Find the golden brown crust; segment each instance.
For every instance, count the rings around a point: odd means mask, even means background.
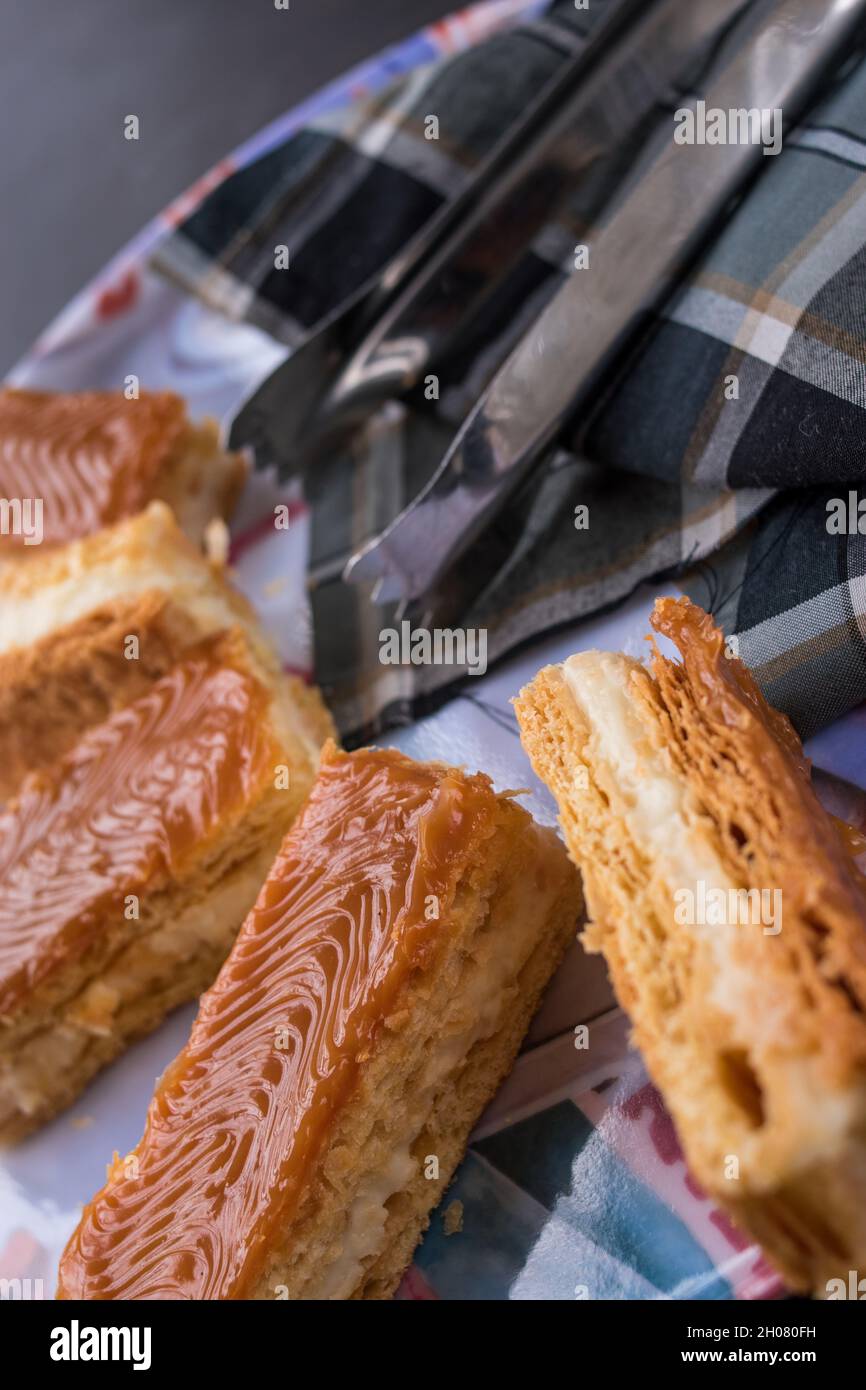
[[[19,604],[55,594],[75,596],[77,588],[83,591],[80,602],[90,601],[94,575],[111,591],[135,587],[143,573],[149,577],[146,587],[160,587],[151,581],[157,573],[193,594],[202,592],[210,580],[223,586],[240,613],[253,612],[245,599],[229,585],[220,567],[210,564],[182,530],[168,504],[157,499],[137,514],[63,546],[52,549],[34,548],[26,565],[3,565],[0,569],[0,597],[5,602]],[[27,628],[22,630],[22,641],[30,640]],[[16,645],[11,637],[2,642],[4,646]]]
[[[796,1030],[798,1045],[821,1056],[829,1080],[848,1083],[866,1060],[866,883],[812,787],[800,741],[787,718],[767,705],[746,666],[737,658],[724,656],[724,639],[709,617],[686,599],[658,601],[652,624],[660,633],[683,643],[683,663],[671,661],[655,649],[652,668],[658,696],[653,702],[670,757],[694,791],[704,814],[712,821],[722,861],[738,885],[765,884],[784,885],[784,929],[762,954],[761,967],[768,994],[776,981],[797,989],[786,1028]]]
[[[682,666],[655,653],[652,675],[635,661],[588,653],[576,658],[571,680],[594,680],[601,670],[624,696],[632,719],[628,738],[630,767],[626,780],[608,731],[599,732],[560,668],[542,670],[516,703],[524,743],[535,767],[556,795],[570,852],[582,869],[590,917],[586,945],[605,954],[618,998],[633,1021],[635,1038],[669,1106],[695,1176],[766,1248],[792,1284],[813,1288],[866,1260],[866,1028],[862,1003],[866,910],[863,879],[810,787],[799,741],[785,718],[767,707],[744,666],[725,657],[721,638],[704,615],[684,604],[656,608],[656,629],[683,642]],[[695,886],[698,872],[728,889],[780,891],[780,931],[753,922],[716,926],[681,919],[674,908],[681,889]],[[665,788],[660,837],[634,807],[646,784]]]
[[[52,392],[7,388],[0,390],[0,493],[8,497],[40,499],[39,547],[59,547],[138,512],[158,497],[170,504],[191,541],[200,546],[210,520],[230,517],[246,475],[245,459],[222,450],[218,425],[212,418],[195,424],[188,419],[184,400],[172,391],[142,391],[132,399],[122,391]],[[6,562],[30,565],[33,548],[15,534],[0,537],[0,549]]]
[[[167,1010],[210,984],[259,888],[283,834],[299,808],[316,773],[320,744],[335,731],[317,691],[285,676],[251,606],[229,581],[223,565],[207,559],[198,546],[210,521],[231,511],[247,471],[242,457],[222,452],[216,424],[186,422],[182,401],[169,395],[144,402],[155,418],[146,495],[163,498],[99,531],[90,526],[97,498],[88,494],[75,509],[75,491],[50,470],[47,451],[39,463],[54,479],[52,521],[68,514],[69,526],[48,536],[81,535],[67,545],[19,547],[12,559],[5,550],[0,565],[0,801],[19,793],[28,774],[48,777],[87,733],[145,694],[203,640],[221,636],[227,660],[254,678],[266,696],[260,728],[273,739],[273,767],[237,825],[225,826],[224,843],[199,846],[195,860],[176,882],[150,888],[142,921],[106,921],[93,949],[32,992],[26,1002],[0,1021],[0,1140],[21,1137],[71,1100],[94,1073],[139,1034],[157,1025]],[[103,401],[94,396],[77,403],[98,443]],[[119,513],[131,508],[121,469],[111,501]],[[24,401],[68,413],[74,401]],[[56,442],[63,463],[74,464],[61,431]],[[134,418],[113,402],[120,426]]]
[[[146,902],[135,933],[118,925],[85,960],[66,973],[58,991],[43,990],[7,1029],[0,1027],[0,1147],[18,1143],[75,1101],[92,1078],[136,1041],[157,1029],[171,1010],[200,996],[213,981],[234,941],[239,925],[254,900],[279,843],[286,805],[269,794],[213,855],[180,884],[172,884]]]
[[[304,727],[307,738],[311,741],[316,750],[321,749],[329,740],[336,748],[338,737],[337,730],[330,712],[324,702],[317,686],[308,684],[298,676],[282,676],[287,696]],[[312,771],[316,770],[319,759],[318,755],[311,761]]]
[[[15,1010],[0,1019],[0,1144],[18,1140],[72,1101],[93,1075],[133,1040],[156,1027],[170,1009],[202,992],[213,980],[253,902],[281,840],[301,806],[313,778],[317,761],[305,743],[286,736],[286,714],[295,710],[281,673],[264,672],[244,630],[236,627],[191,646],[189,622],[158,595],[150,595],[135,608],[138,618],[149,623],[144,637],[153,640],[150,675],[165,661],[167,674],[198,650],[212,650],[214,663],[249,675],[262,696],[267,720],[258,730],[264,748],[257,783],[245,792],[242,808],[200,841],[168,880],[160,869],[141,897],[138,916],[131,920],[109,907],[90,948],[35,986]],[[91,673],[92,704],[115,703],[121,694],[111,681],[113,658],[108,652],[104,685]],[[329,723],[310,692],[306,728],[314,734],[316,717],[324,729]],[[142,691],[134,691],[135,678],[129,677],[122,705],[151,689],[153,680],[142,678]],[[45,772],[33,774],[20,790],[63,771],[48,759]],[[122,627],[130,613],[108,615]],[[48,717],[43,699],[37,717]],[[98,652],[101,629],[92,634]],[[14,814],[18,801],[14,798],[7,809]],[[287,766],[288,779],[276,774]]]
[[[507,796],[499,796],[482,854],[470,844],[438,958],[409,985],[367,1063],[358,1091],[332,1129],[327,1148],[280,1249],[275,1249],[251,1297],[272,1300],[278,1287],[288,1299],[315,1299],[322,1296],[321,1274],[345,1241],[346,1220],[364,1177],[385,1170],[409,1122],[419,1130],[411,1145],[414,1174],[389,1200],[384,1248],[367,1260],[350,1299],[391,1298],[464,1153],[471,1130],[513,1064],[544,989],[573,938],[583,905],[579,882],[553,832],[536,827],[523,807]],[[432,1099],[422,1099],[435,1049],[475,1021],[474,989],[505,963],[505,979],[492,1027],[452,1064]],[[431,765],[454,776],[446,763]],[[438,1163],[434,1176],[430,1168],[431,1157]]]
[[[392,750],[370,749],[346,756],[326,745],[322,775],[296,828],[288,836],[231,957],[205,1001],[186,1048],[160,1082],[144,1137],[132,1156],[113,1165],[106,1188],[89,1204],[61,1262],[60,1297],[381,1298],[391,1294],[465,1146],[469,1130],[516,1052],[544,984],[572,937],[581,907],[578,877],[554,831],[539,829],[510,795],[496,796],[487,777],[436,764],[417,764]],[[207,1263],[190,1274],[176,1256],[206,1231]],[[273,1019],[288,1028],[292,1063],[272,1066]],[[241,1145],[220,1142],[221,1153],[238,1155],[229,1168],[213,1163],[214,1125],[225,1136],[240,1127]],[[244,1143],[248,1099],[264,1119],[256,1148]],[[226,1200],[200,1208],[196,1172]],[[103,1259],[106,1208],[121,1239],[111,1239],[110,1265]],[[151,1221],[164,1233],[165,1245],[153,1252]],[[188,1180],[176,1193],[177,1161]],[[160,1120],[171,1113],[171,1134]]]
[[[181,610],[173,609],[166,594],[154,591],[129,599],[108,603],[31,645],[0,655],[0,800],[12,795],[28,772],[51,765],[69,749],[82,732],[143,692],[150,683],[164,675],[198,634]]]
[[[335,729],[316,689],[285,676],[250,604],[231,584],[220,566],[209,563],[184,535],[165,504],[157,501],[137,516],[59,550],[42,553],[25,566],[0,567],[0,750],[8,747],[10,756],[0,772],[0,799],[13,793],[25,772],[47,765],[87,729],[140,692],[148,678],[157,678],[189,646],[211,633],[240,625],[244,630],[256,676],[273,692],[275,717],[292,769],[296,765],[309,781],[318,764],[318,748]],[[138,636],[138,659],[127,659],[127,636]]]
[[[221,448],[217,421],[205,418],[200,424],[189,424],[172,451],[155,484],[153,497],[164,501],[170,506],[181,528],[195,545],[202,546],[209,523],[215,518],[231,520],[249,471],[243,454],[226,452]]]
[[[472,1048],[462,1072],[444,1087],[429,1116],[420,1150],[439,1156],[439,1178],[428,1182],[422,1171],[393,1204],[387,1247],[367,1271],[351,1297],[355,1299],[387,1299],[393,1297],[436,1208],[444,1196],[463,1157],[471,1131],[512,1068],[547,985],[571,943],[582,902],[578,891],[569,898],[565,893],[549,916],[547,934],[536,946],[520,973],[517,995],[510,1013],[503,1016],[497,1033]]]

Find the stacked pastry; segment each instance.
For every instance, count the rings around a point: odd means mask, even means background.
[[[209,562],[181,531],[166,504],[155,502],[138,515],[61,548],[34,551],[27,564],[0,567],[0,796],[11,794],[26,771],[53,765],[84,730],[147,689],[154,680],[166,674],[190,646],[208,636],[236,626],[241,631],[253,673],[272,693],[272,716],[294,764],[314,768],[317,750],[331,726],[316,692],[283,675],[251,607],[225,577],[221,564]],[[296,774],[294,798],[306,788]]]
[[[86,1209],[61,1263],[61,1298],[313,1299],[384,1298],[392,1293],[465,1147],[471,1127],[512,1062],[543,988],[574,932],[581,901],[577,875],[555,833],[539,828],[510,795],[496,795],[487,777],[373,748],[343,755],[330,746],[309,799],[286,839],[214,988],[204,997],[189,1042],[158,1084],[142,1141],[130,1156],[113,1164],[107,1185]]]
[[[73,1098],[95,1072],[175,1005],[207,989],[188,1044],[158,1084],[141,1141],[86,1209],[61,1263],[60,1296],[71,1298],[382,1298],[392,1293],[489,1097],[511,1064],[542,990],[569,941],[582,904],[577,873],[560,842],[483,776],[381,750],[319,754],[331,724],[317,694],[283,676],[249,607],[199,547],[213,516],[225,516],[244,470],[171,394],[66,397],[0,391],[0,494],[43,498],[42,545],[0,534],[0,797],[10,798],[0,814],[0,1140],[19,1137]],[[647,1062],[671,1109],[695,1177],[766,1247],[792,1284],[813,1288],[866,1264],[866,884],[846,837],[814,796],[799,741],[786,718],[772,710],[705,614],[686,602],[660,601],[652,623],[680,649],[680,662],[655,652],[651,670],[624,656],[590,651],[541,672],[516,703],[526,750],[558,800],[567,845],[584,878],[591,920],[584,940],[604,955]]]
[[[45,492],[45,545],[15,551],[0,568],[0,793],[11,798],[0,816],[0,1138],[15,1138],[48,1117],[133,1038],[156,1025],[168,1009],[210,986],[188,1046],[159,1083],[141,1145],[88,1208],[63,1262],[61,1294],[74,1297],[383,1298],[393,1291],[487,1101],[515,1055],[543,988],[572,936],[581,905],[578,877],[556,835],[538,828],[510,794],[497,795],[486,777],[380,750],[341,755],[332,743],[316,776],[330,722],[316,693],[282,676],[249,607],[197,547],[209,514],[221,511],[236,467],[168,396],[62,399],[12,392],[0,397],[0,488]]]
[[[157,395],[119,406],[113,397],[47,398],[40,417],[33,393],[0,394],[0,474],[18,483],[49,481],[47,543],[0,567],[0,796],[8,801],[0,816],[0,1140],[17,1139],[73,1099],[92,1075],[137,1036],[155,1027],[171,1007],[196,996],[212,982],[316,773],[320,747],[333,728],[316,692],[283,674],[249,605],[181,529],[164,501],[132,510],[150,492],[180,490],[180,514],[204,516],[189,489],[207,463],[197,503],[211,513],[223,488],[226,459],[186,419],[177,398]],[[69,428],[56,477],[44,478],[56,451],[41,451],[42,436]],[[54,546],[60,523],[83,538]],[[90,526],[129,509],[133,514],[101,530]]]
[[[588,651],[541,672],[516,702],[524,742],[535,768],[555,793],[570,854],[581,865],[591,920],[585,944],[605,954],[619,999],[633,1020],[635,1038],[672,1112],[694,1175],[764,1246],[794,1286],[817,1288],[866,1264],[866,881],[851,856],[851,837],[826,813],[814,793],[799,740],[788,720],[766,704],[745,665],[725,652],[724,639],[705,614],[687,601],[660,600],[652,626],[680,649],[679,663],[655,650],[651,671],[626,656]]]

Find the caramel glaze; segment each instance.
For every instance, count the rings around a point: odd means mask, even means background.
[[[336,1110],[346,1101],[409,973],[423,969],[448,937],[443,925],[468,854],[491,829],[495,798],[486,776],[465,777],[444,767],[415,763],[394,751],[370,749],[342,755],[329,746],[307,804],[283,844],[267,881],[217,981],[203,999],[188,1044],[166,1073],[151,1103],[145,1133],[137,1148],[138,1177],[116,1159],[106,1186],[86,1209],[61,1261],[59,1297],[74,1299],[228,1299],[245,1297],[261,1275],[269,1249],[288,1227]],[[441,920],[427,920],[424,907],[430,894],[439,898]]]
[[[252,788],[273,768],[274,750],[264,729],[268,694],[253,677],[227,663],[233,638],[229,635],[208,639],[139,698],[87,733],[52,771],[33,774],[0,817],[0,1015],[10,1017],[35,987],[97,943],[106,929],[124,921],[124,896],[152,889],[181,872],[190,855],[239,811]]]
[[[187,428],[184,403],[172,392],[143,392],[138,399],[128,400],[122,392],[53,393],[7,388],[0,391],[0,496],[11,499],[42,498],[44,544],[66,543],[140,510],[154,495],[160,473]],[[1,547],[24,546],[23,538],[10,534],[0,537]]]
[[[855,859],[859,859],[866,851],[866,836],[862,831],[836,816],[830,817],[836,827],[846,851]]]

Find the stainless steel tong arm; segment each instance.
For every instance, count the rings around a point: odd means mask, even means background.
[[[676,143],[673,117],[669,134],[649,168],[589,247],[589,267],[575,270],[503,366],[459,432],[432,479],[412,504],[378,537],[353,556],[344,573],[348,582],[373,585],[376,601],[421,600],[467,548],[597,382],[640,319],[668,293],[711,228],[765,157],[761,143]],[[712,77],[705,92],[682,106],[734,112],[747,108],[781,111],[786,130],[797,120],[828,66],[840,57],[866,7],[864,0],[781,0],[770,7],[723,70]]]

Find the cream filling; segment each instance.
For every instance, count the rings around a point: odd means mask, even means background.
[[[711,846],[697,831],[686,815],[687,786],[651,742],[638,709],[628,692],[631,664],[618,654],[591,652],[571,656],[561,667],[568,689],[591,731],[588,751],[591,764],[604,764],[621,795],[618,805],[630,837],[668,885],[697,893],[699,881],[709,889],[730,890],[736,888]],[[825,1158],[833,1135],[841,1136],[855,1117],[856,1098],[849,1094],[828,1092],[811,1059],[798,1058],[782,1064],[799,1109],[808,1116],[796,1152],[787,1156],[791,1165],[804,1168],[817,1158]],[[730,932],[763,930],[760,925],[720,926],[694,924],[690,929],[711,950],[714,975],[712,1002],[730,1019],[732,1037],[743,1029],[744,1001],[755,1000],[754,970],[738,960],[730,950]],[[763,1142],[761,1130],[744,1137],[739,1149],[759,1148]],[[805,1142],[808,1134],[815,1136],[812,1143]],[[675,908],[671,894],[671,917]]]
[[[113,600],[134,598],[153,590],[167,593],[177,605],[192,607],[202,636],[238,622],[238,617],[221,593],[212,587],[212,577],[204,564],[178,553],[172,554],[170,566],[166,566],[166,555],[137,556],[134,568],[125,550],[119,549],[93,563],[87,563],[87,552],[83,548],[71,555],[63,577],[32,591],[10,595],[11,601],[0,604],[0,655],[20,646],[27,646],[86,616],[97,608]]]
[[[363,1180],[349,1209],[347,1223],[340,1254],[327,1269],[312,1291],[304,1295],[305,1299],[328,1300],[347,1300],[360,1282],[365,1263],[372,1252],[379,1254],[384,1247],[386,1226],[388,1219],[387,1202],[410,1182],[417,1171],[417,1161],[410,1151],[419,1131],[413,1127],[394,1148],[387,1164],[379,1173],[369,1175]]]
[[[350,1206],[341,1251],[316,1282],[302,1293],[305,1300],[347,1300],[358,1286],[365,1268],[377,1259],[385,1247],[389,1200],[412,1182],[424,1157],[413,1156],[412,1150],[427,1122],[437,1093],[468,1056],[474,1046],[492,1036],[501,1025],[509,993],[525,960],[526,920],[539,915],[538,891],[532,884],[511,883],[500,906],[504,923],[496,930],[494,947],[461,987],[456,1005],[461,1018],[469,1017],[471,1024],[445,1035],[432,1050],[421,1077],[412,1084],[411,1114],[395,1141],[386,1167],[364,1177]]]

